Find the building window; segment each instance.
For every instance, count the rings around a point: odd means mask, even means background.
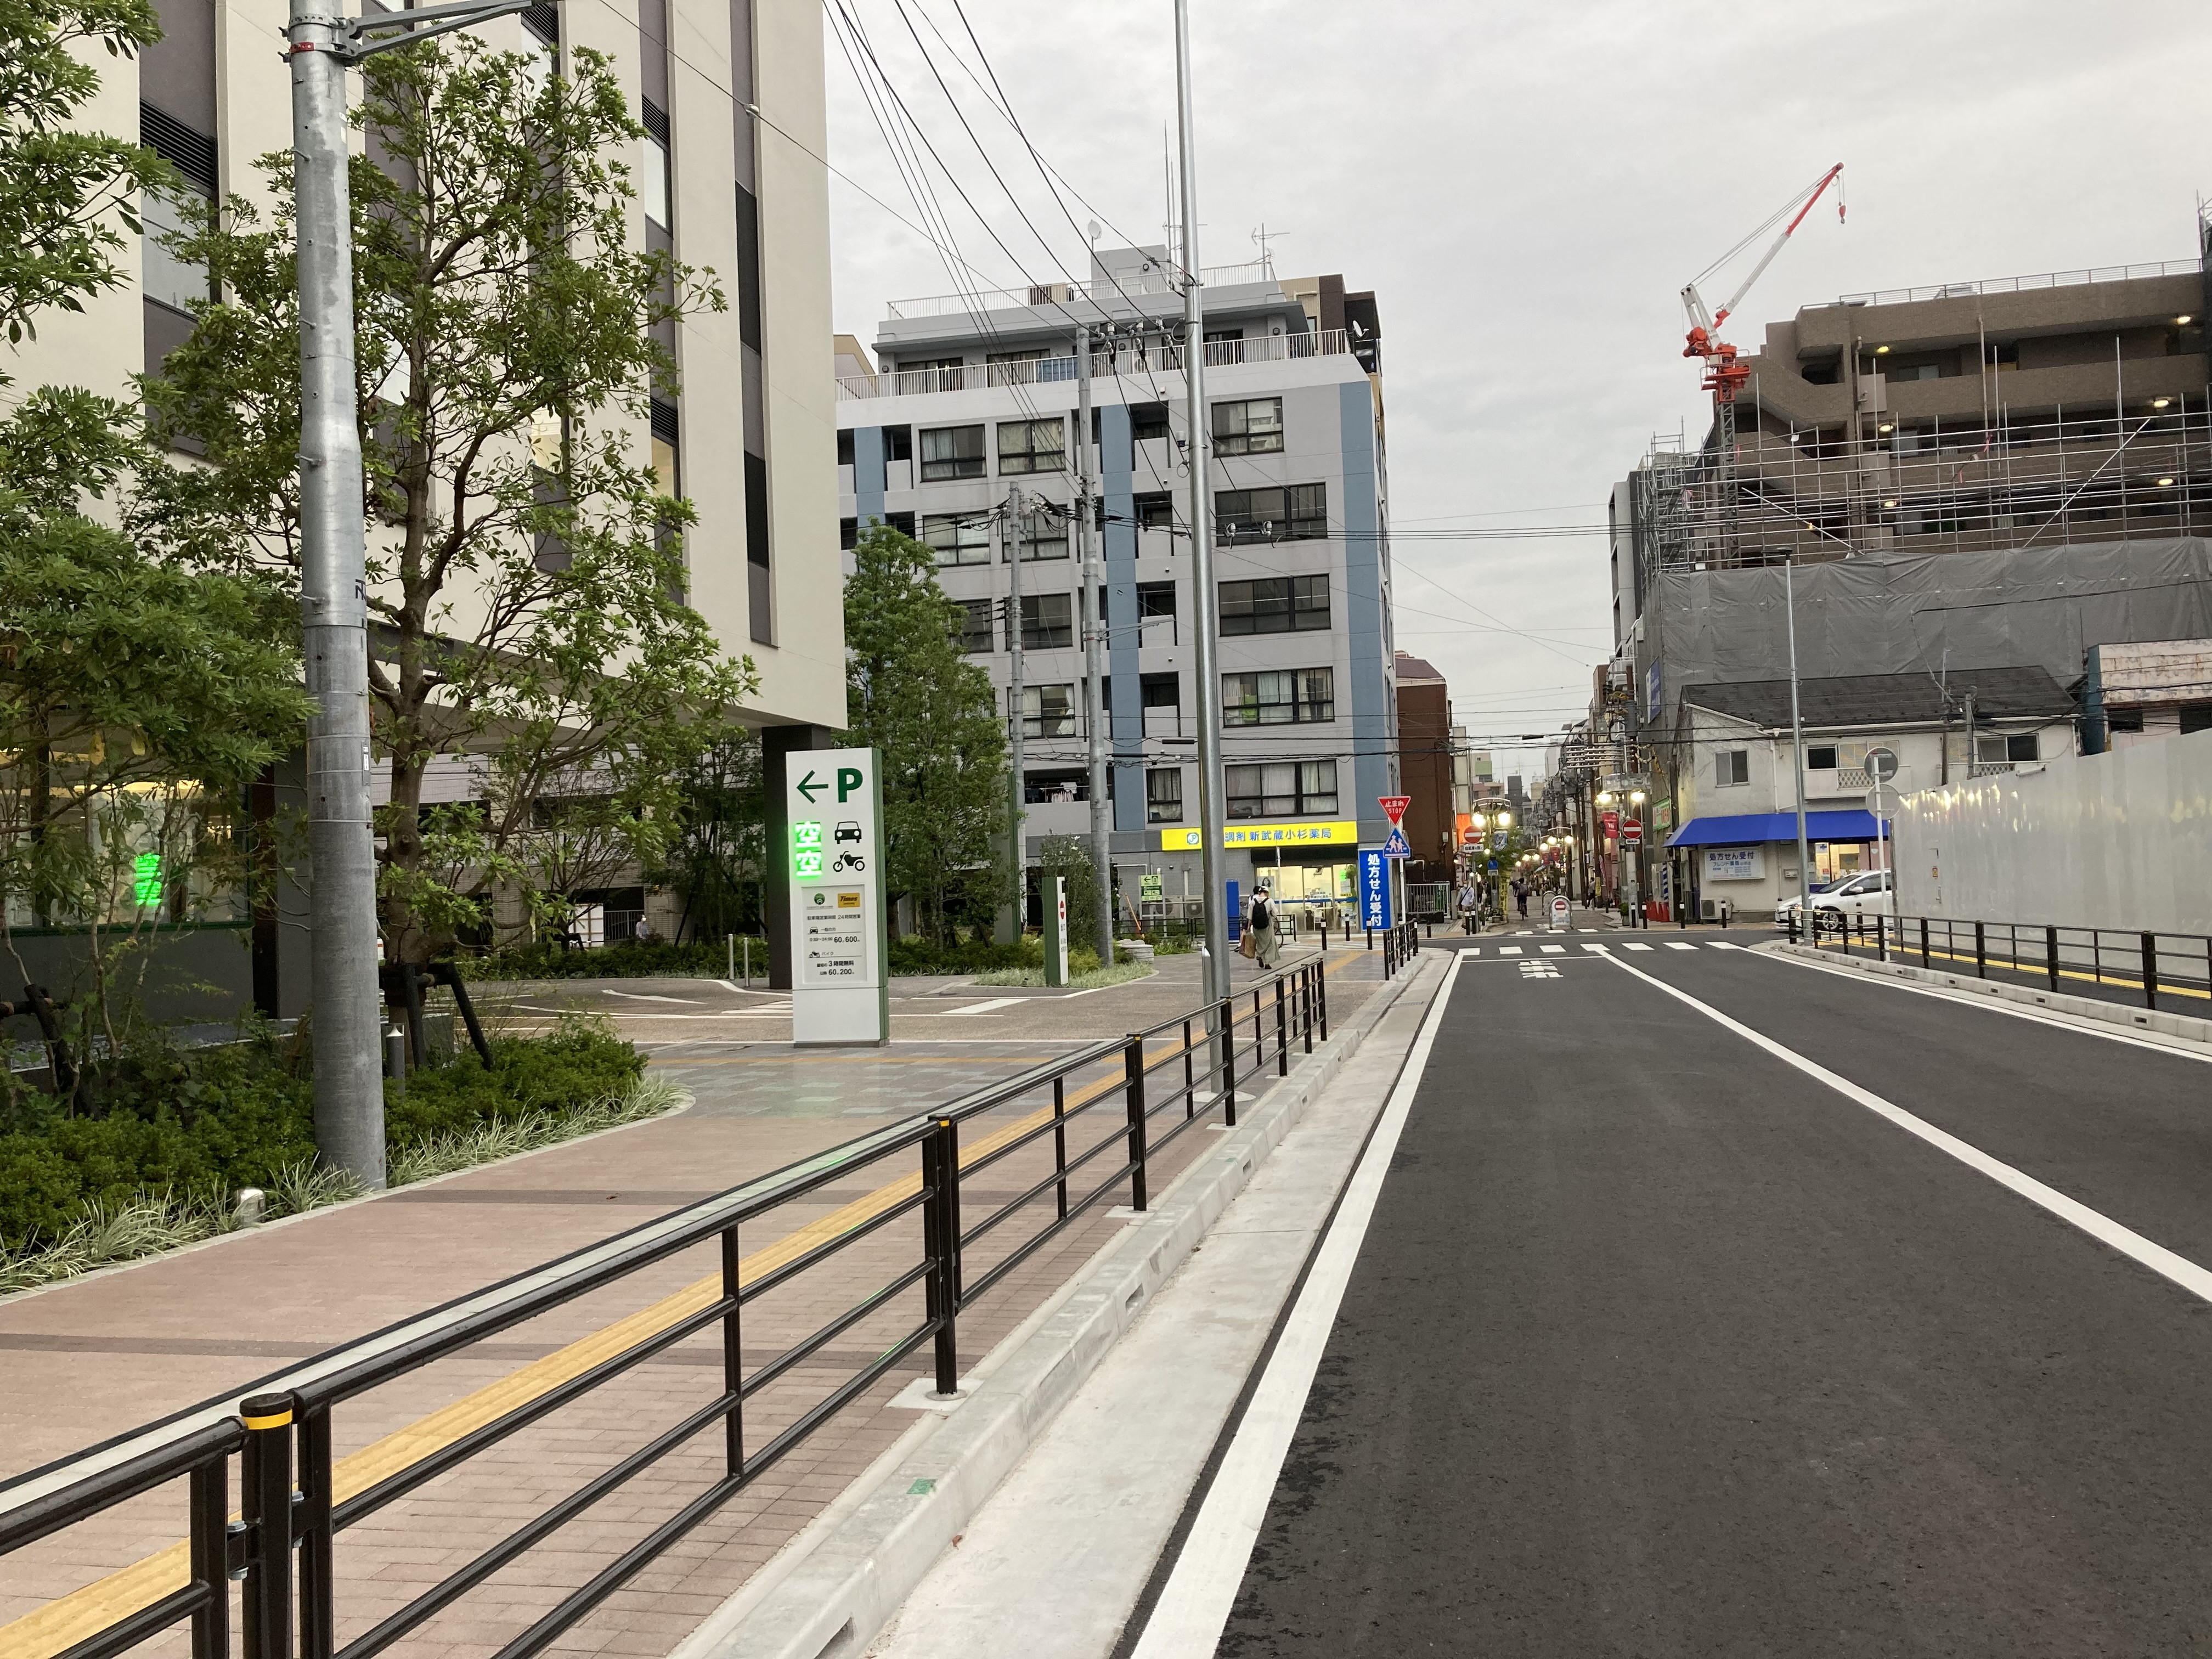
[[[1169,492],[1138,493],[1133,499],[1137,526],[1143,530],[1172,530],[1175,526],[1175,511],[1173,497]]]
[[[994,650],[996,603],[992,598],[957,601],[961,611],[957,627],[957,637],[962,651],[971,654],[988,653]]]
[[[1061,471],[1065,465],[1065,418],[1056,416],[1043,419],[998,422],[997,442],[1000,473],[1006,475]]]
[[[927,514],[920,518],[921,540],[934,550],[939,568],[963,565],[988,564],[990,561],[989,520],[987,515]]]
[[[671,191],[670,130],[667,113],[650,99],[642,99],[642,124],[646,129],[639,190],[647,222],[665,231],[672,228]]]
[[[1747,750],[1720,750],[1716,756],[1716,787],[1747,786],[1749,781],[1749,755]]]
[[[1808,746],[1805,751],[1805,765],[1808,770],[1835,770],[1839,765],[1838,748],[1834,745]]]
[[[1165,440],[1170,435],[1168,409],[1164,403],[1149,403],[1129,405],[1133,441]]]
[[[1280,398],[1215,404],[1212,410],[1213,447],[1217,454],[1237,455],[1280,452],[1285,448]]]
[[[1137,611],[1139,621],[1155,618],[1173,618],[1177,615],[1176,585],[1173,580],[1139,582],[1136,589]]]
[[[1183,815],[1182,773],[1179,768],[1149,769],[1146,774],[1147,821],[1152,823],[1176,823],[1182,822]]]
[[[1072,648],[1073,637],[1071,596],[1066,593],[1023,596],[1021,602],[1022,634],[1020,641],[1024,650]]]
[[[1326,485],[1318,483],[1278,488],[1218,491],[1215,499],[1218,538],[1225,544],[1306,538],[1324,538],[1328,535]]]
[[[1292,631],[1327,630],[1330,625],[1329,578],[1324,574],[1224,582],[1219,585],[1220,628],[1223,636]]]
[[[853,551],[856,550],[859,528],[857,518],[841,519],[840,533],[840,547],[842,551]]]
[[[1224,721],[1228,726],[1326,722],[1334,719],[1333,672],[1329,667],[1302,670],[1241,672],[1224,676]]]
[[[886,447],[886,459],[890,462],[912,461],[913,428],[907,425],[897,425],[883,428]]]
[[[1066,518],[1050,511],[1033,510],[1021,514],[1015,532],[1023,562],[1066,559],[1069,556],[1068,532]],[[1006,556],[1010,562],[1014,554],[1010,548]]]
[[[855,465],[855,441],[854,430],[850,428],[844,428],[838,431],[836,459],[839,466],[848,466]]]
[[[1076,728],[1073,684],[1027,684],[1023,690],[1023,733],[1029,738],[1064,737],[1074,735]]]
[[[1226,815],[1231,820],[1334,814],[1338,809],[1336,763],[1334,759],[1224,767]]]
[[[978,425],[924,429],[921,433],[921,478],[927,482],[986,477],[984,427]]]
[[[1977,737],[1977,760],[1986,763],[2034,762],[2039,759],[2038,733],[2027,733]]]

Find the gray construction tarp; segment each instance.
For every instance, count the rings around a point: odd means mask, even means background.
[[[1799,566],[1794,574],[1798,668],[1803,678],[2040,665],[2065,687],[2080,680],[2088,645],[2212,637],[2212,539],[2188,537],[1903,556],[1872,556]],[[1662,718],[1668,720],[1686,686],[1779,678],[1789,672],[1783,568],[1762,568],[1660,574],[1646,608],[1646,638],[1638,650],[1639,682],[1654,660],[1660,665]]]

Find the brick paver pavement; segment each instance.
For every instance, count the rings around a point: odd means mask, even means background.
[[[1024,998],[1017,1033],[896,1042],[891,1049],[838,1056],[635,1030],[702,1098],[694,1110],[0,1304],[0,1470],[18,1471],[248,1382],[258,1376],[787,1164],[1039,1058],[1188,1006],[1192,989],[1146,981],[1080,999]],[[720,1392],[723,1354],[713,1328],[665,1351],[338,1534],[339,1641],[351,1639]],[[664,1655],[914,1423],[890,1398],[931,1366],[926,1344],[646,1569],[560,1642],[556,1651]],[[720,1426],[678,1448],[404,1640],[398,1651],[444,1659],[489,1655],[723,1472]],[[716,1246],[702,1245],[347,1402],[332,1414],[340,1462],[506,1378],[719,1272]],[[0,1560],[0,1624],[146,1559],[184,1535],[181,1482]],[[741,1353],[749,1374],[921,1259],[916,1210],[744,1306]],[[918,1285],[890,1299],[745,1403],[745,1443],[754,1450],[923,1320]],[[960,1321],[963,1368],[1006,1337],[1125,1224],[1105,1212],[1127,1185],[1020,1265]],[[745,1228],[748,1281],[811,1222],[851,1226],[884,1184],[915,1175],[918,1154],[908,1148]],[[963,1182],[966,1227],[1052,1171],[1048,1135]],[[1067,1085],[1067,1101],[1098,1100],[1069,1130],[1072,1156],[1123,1126],[1118,1056]],[[1052,1214],[1050,1194],[969,1247],[963,1267],[971,1285]],[[1330,963],[1332,1018],[1345,1019],[1380,982],[1379,957],[1339,950]],[[1049,1103],[1042,1091],[962,1127],[967,1148]],[[1205,1147],[1203,1124],[1153,1160],[1156,1193]],[[9,1656],[42,1653],[21,1627],[0,1635]],[[182,1651],[181,1630],[146,1651]],[[1097,1160],[1102,1174],[1119,1165],[1118,1148]]]

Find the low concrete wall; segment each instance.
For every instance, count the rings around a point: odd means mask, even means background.
[[[1903,914],[2118,929],[2212,933],[2212,731],[2097,755],[2063,758],[2021,773],[1995,775],[1905,796],[1895,823],[1899,911]]]

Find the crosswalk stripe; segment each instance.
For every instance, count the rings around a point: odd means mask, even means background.
[[[1722,941],[1712,941],[1710,947],[1720,950],[1736,951],[1741,951],[1744,947],[1730,942]]]
[[[1564,954],[1565,947],[1562,945],[1547,944],[1540,947],[1541,951],[1546,954]]]
[[[1631,942],[1626,944],[1625,948],[1631,951],[1647,951],[1656,948],[1648,944]]]
[[[1582,947],[1586,951],[1602,954],[1609,953],[1609,946],[1601,943],[1584,943]]]
[[[1686,951],[1693,951],[1698,947],[1692,943],[1675,941],[1668,941],[1667,948]]]
[[[1499,955],[1504,956],[1519,956],[1523,954],[1523,948],[1516,945],[1510,945],[1499,947]]]

